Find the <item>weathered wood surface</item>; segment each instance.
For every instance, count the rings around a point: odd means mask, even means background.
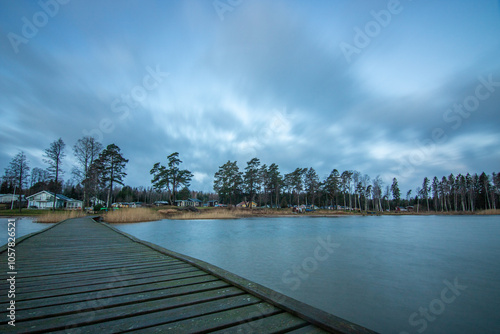
[[[9,305],[7,275],[7,251],[0,253],[0,266],[6,268],[0,272],[0,296],[1,314],[0,333],[46,333],[50,332],[71,333],[111,333],[128,332],[159,333],[163,332],[182,333],[203,333],[207,332],[230,333],[316,333],[329,332],[372,333],[371,331],[315,309],[206,263],[164,249],[158,246],[143,242],[89,218],[81,218],[68,220],[26,238],[15,246],[16,258],[15,327],[8,325],[7,309]]]

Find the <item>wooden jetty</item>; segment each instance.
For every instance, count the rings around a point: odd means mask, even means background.
[[[18,239],[15,246],[15,275],[8,274],[6,245],[0,249],[1,276],[0,289],[1,316],[0,333],[108,333],[131,332],[156,333],[166,332],[179,333],[320,333],[324,332],[341,333],[375,333],[367,329],[309,306],[204,262],[167,250],[156,245],[141,241],[112,227],[89,218],[79,218],[64,221],[42,231]],[[15,327],[8,325],[11,299],[15,301]],[[13,288],[8,280],[11,276],[15,276],[15,298],[9,298],[8,291]]]

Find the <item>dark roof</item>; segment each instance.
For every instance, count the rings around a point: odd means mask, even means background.
[[[57,198],[66,201],[80,201],[68,197],[61,194],[57,194],[56,197]],[[42,192],[46,192],[53,196],[54,196],[54,193],[49,191],[44,190],[29,196],[26,198],[30,198]]]

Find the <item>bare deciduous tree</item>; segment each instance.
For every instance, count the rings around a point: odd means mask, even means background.
[[[19,191],[18,193],[19,197],[19,213],[22,209],[22,192],[24,187],[27,186],[28,182],[30,167],[28,166],[28,162],[25,154],[21,151],[14,157],[10,163],[9,167],[5,171],[5,177],[11,179],[17,187]]]
[[[65,156],[64,150],[65,144],[63,140],[60,137],[59,139],[50,144],[49,148],[45,150],[44,158],[45,156],[44,162],[50,166],[47,169],[51,175],[54,180],[55,185],[54,190],[53,206],[53,210],[57,209],[56,208],[56,202],[57,190],[59,182],[59,176],[62,175],[62,170],[61,168],[62,164],[62,160]]]
[[[91,186],[91,180],[94,178],[91,178],[91,167],[94,161],[98,159],[99,155],[103,149],[103,145],[93,137],[85,136],[77,141],[77,142],[73,147],[73,151],[79,166],[74,169],[73,173],[83,186],[83,198],[84,208],[88,203],[88,199],[89,189]]]

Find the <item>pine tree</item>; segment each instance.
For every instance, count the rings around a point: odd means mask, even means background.
[[[245,169],[245,173],[243,179],[243,183],[246,190],[249,196],[250,208],[253,209],[253,203],[255,195],[256,190],[260,187],[260,180],[259,175],[260,159],[254,158],[247,162],[247,166]]]
[[[277,209],[279,205],[279,200],[280,190],[283,181],[282,178],[281,174],[280,174],[278,165],[274,163],[273,163],[269,166],[268,170],[269,186],[271,194],[271,206],[273,206],[272,196],[273,192],[275,196],[275,203],[274,205]]]
[[[327,178],[324,183],[324,189],[328,194],[333,206],[333,200],[335,200],[335,206],[338,205],[337,198],[338,191],[340,190],[340,177],[339,173],[337,169],[333,169],[332,171]]]
[[[159,191],[165,189],[169,191],[170,204],[174,204],[177,198],[177,189],[181,186],[188,188],[192,179],[193,175],[188,169],[180,169],[179,167],[182,162],[179,158],[179,152],[174,152],[167,157],[168,162],[167,166],[162,166],[159,162],[154,165],[150,172],[153,177],[152,181],[153,187]]]
[[[421,192],[423,196],[426,201],[427,205],[427,211],[429,211],[429,202],[428,198],[430,190],[429,179],[426,177],[424,177]]]
[[[101,184],[106,188],[108,188],[106,206],[109,207],[110,203],[111,195],[113,191],[113,185],[118,184],[123,185],[123,180],[126,175],[125,171],[125,167],[129,160],[123,157],[118,146],[114,144],[110,144],[100,153],[99,157],[95,162],[96,166],[99,171]]]
[[[219,167],[219,170],[215,173],[214,180],[214,189],[219,195],[220,200],[229,200],[229,204],[236,202],[236,200],[241,191],[242,182],[242,172],[240,172],[236,161],[233,162],[229,161],[223,165]]]

